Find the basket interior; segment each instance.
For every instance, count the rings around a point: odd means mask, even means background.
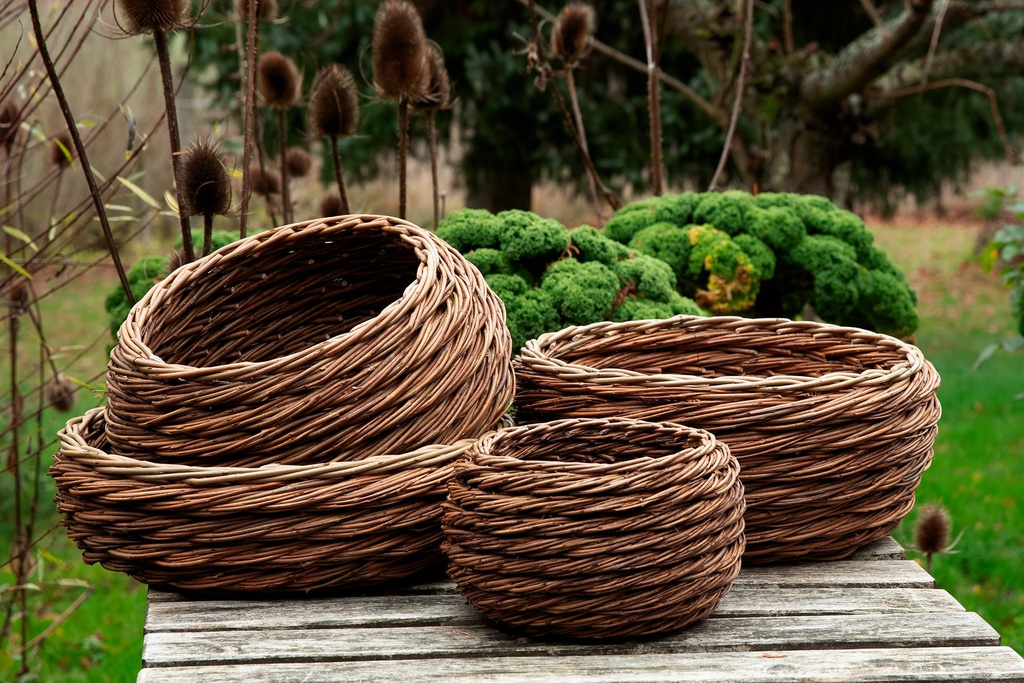
[[[600,369],[612,367],[648,374],[666,374],[711,377],[746,376],[763,377],[781,375],[817,377],[834,372],[862,372],[869,369],[889,370],[906,361],[898,346],[851,338],[842,334],[815,335],[801,332],[776,333],[770,330],[756,329],[752,331],[667,329],[644,333],[629,332],[572,344],[568,349],[550,348],[548,354],[563,361]]]
[[[225,265],[188,279],[162,307],[149,312],[144,341],[164,362],[195,366],[210,366],[242,361],[263,361],[292,353],[347,331],[379,314],[381,310],[401,297],[408,285],[416,279],[420,261],[413,248],[394,234],[365,230],[353,233],[338,231],[326,242],[320,233],[311,232],[304,241],[301,231],[293,239],[264,244],[246,256],[233,255],[225,260]]]
[[[545,430],[541,436],[528,430],[503,433],[500,438],[494,440],[489,450],[490,455],[511,457],[526,461],[574,463],[610,463],[628,461],[637,459],[666,457],[685,450],[698,448],[703,441],[693,432],[681,432],[677,434],[649,433],[645,430],[636,429],[628,433],[621,426],[605,429],[579,427],[558,431]]]

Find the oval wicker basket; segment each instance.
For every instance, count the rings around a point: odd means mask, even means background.
[[[55,500],[68,536],[77,543],[87,564],[99,563],[108,570],[123,572],[147,584],[199,591],[290,592],[361,586],[405,578],[431,566],[441,567],[441,504],[455,463],[469,448],[473,440],[423,447],[409,453],[373,456],[357,461],[288,466],[240,467],[205,467],[149,462],[107,453],[104,434],[105,410],[101,407],[70,421],[59,434],[60,448],[49,471],[59,489]]]
[[[129,312],[107,368],[108,414],[106,433],[112,452],[153,462],[216,465],[301,464],[355,459],[374,453],[406,451],[430,443],[448,443],[477,436],[495,425],[510,403],[515,387],[511,367],[511,342],[502,305],[475,267],[431,233],[399,219],[377,216],[343,216],[282,227],[240,240],[179,269],[157,285]]]
[[[505,428],[482,437],[457,465],[443,509],[444,550],[449,558],[449,574],[468,601],[488,618],[533,635],[584,638],[643,636],[678,630],[711,614],[738,574],[743,546],[743,492],[738,465],[725,446],[707,432],[676,425],[624,419],[567,420]]]
[[[711,431],[728,446],[741,465],[747,505],[745,561],[762,563],[800,559],[842,559],[861,545],[889,534],[914,505],[914,492],[930,462],[940,408],[936,395],[940,377],[916,347],[882,334],[818,323],[771,319],[677,317],[669,320],[603,323],[567,329],[529,341],[516,361],[518,419],[522,421],[611,416],[677,422]]]

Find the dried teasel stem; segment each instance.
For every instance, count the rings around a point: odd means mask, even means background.
[[[182,182],[179,157],[181,150],[181,144],[179,132],[172,72],[166,33],[156,29],[153,33],[161,73],[167,119],[173,174],[176,190],[176,196],[179,208],[183,206],[185,201],[182,189]],[[190,263],[195,257],[191,234],[190,221],[187,212],[179,210],[179,220],[185,257]]]
[[[293,222],[292,217],[292,210],[289,186],[289,172],[288,165],[286,160],[288,147],[286,127],[287,123],[287,116],[286,111],[282,108],[278,108],[277,112],[279,135],[279,153],[282,194],[282,209],[284,224],[290,224]]]
[[[245,47],[245,87],[243,122],[243,165],[242,194],[240,206],[240,239],[247,236],[248,206],[252,190],[251,165],[251,153],[254,137],[253,133],[255,98],[255,75],[258,33],[258,2],[246,2],[247,8],[247,35]]]
[[[339,192],[340,206],[340,211],[338,215],[345,215],[350,213],[350,208],[345,184],[343,179],[342,170],[342,160],[336,136],[329,136],[329,142],[332,156],[332,160]]]
[[[39,53],[70,134],[82,168],[104,237],[108,251],[116,269],[120,282],[129,302],[134,305],[136,300],[129,284],[107,216],[102,195],[97,185],[88,156],[77,129],[75,121],[47,47],[39,15],[37,0],[29,0],[28,4]]]
[[[428,84],[429,66],[427,59],[428,46],[419,13],[408,0],[385,0],[378,11],[375,21],[372,41],[374,86],[384,98],[397,101],[399,118],[398,160],[399,164],[399,218],[405,218],[407,195],[407,170],[409,119],[410,103],[421,99]]]

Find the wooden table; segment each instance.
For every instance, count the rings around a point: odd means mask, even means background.
[[[157,591],[150,591],[140,683],[175,681],[213,683],[275,681],[403,681],[584,682],[747,681],[1024,681],[1024,658],[1000,644],[999,634],[976,614],[967,612],[946,591],[934,588],[934,580],[890,538],[861,550],[851,561],[745,568],[714,616],[675,636],[611,644],[543,643],[505,633],[486,624],[448,583],[439,582],[339,598],[272,600],[205,600]]]

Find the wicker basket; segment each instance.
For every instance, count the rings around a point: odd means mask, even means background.
[[[770,319],[676,317],[668,320],[602,323],[559,331],[529,342],[516,362],[518,418],[522,421],[611,416],[678,422],[710,431],[727,444],[741,466],[746,493],[746,561],[763,563],[799,559],[842,559],[861,545],[889,534],[913,507],[915,490],[930,463],[940,408],[936,395],[940,377],[916,347],[874,332],[817,323]]]
[[[476,436],[494,426],[509,405],[514,391],[510,340],[502,304],[475,267],[431,233],[398,219],[375,216],[345,216],[282,227],[238,241],[179,269],[154,287],[132,310],[122,327],[107,370],[108,408],[106,434],[111,452],[152,462],[204,465],[302,464],[355,459],[377,453],[404,452],[431,443],[449,443]]]
[[[736,460],[710,433],[681,426],[624,419],[559,421],[508,428],[483,436],[458,465],[443,509],[444,549],[450,560],[449,573],[463,595],[488,618],[530,634],[585,638],[642,636],[678,630],[711,614],[739,571],[743,544],[743,489]]]
[[[448,446],[428,446],[405,454],[372,456],[359,461],[255,468],[195,466],[153,463],[107,453],[104,433],[105,409],[99,408],[69,422],[59,435],[60,449],[50,470],[58,489],[56,501],[69,537],[82,549],[84,561],[127,574],[145,583],[198,591],[292,592],[359,586],[405,578],[431,566],[440,567],[441,505],[454,464],[470,448],[471,439]]]

